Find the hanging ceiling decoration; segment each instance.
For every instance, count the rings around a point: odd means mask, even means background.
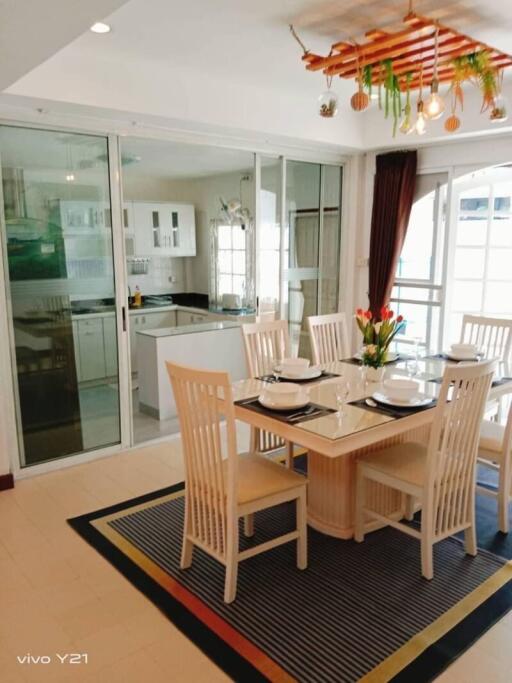
[[[308,71],[322,71],[327,81],[328,89],[319,97],[319,115],[330,118],[338,112],[338,97],[331,87],[331,80],[337,76],[347,79],[355,79],[357,89],[351,99],[351,107],[358,112],[368,108],[372,100],[376,100],[385,117],[393,119],[393,136],[398,130],[405,134],[415,132],[421,135],[425,132],[428,120],[438,120],[445,112],[445,103],[439,92],[439,84],[449,84],[450,114],[445,121],[445,130],[454,133],[460,126],[464,101],[463,84],[470,83],[476,85],[482,93],[482,113],[488,113],[492,122],[503,122],[507,120],[507,104],[502,94],[503,70],[512,66],[512,57],[494,48],[444,25],[436,20],[421,16],[413,12],[411,2],[409,12],[403,21],[405,27],[397,32],[374,30],[366,32],[366,42],[344,41],[333,44],[330,53],[323,57],[308,51],[291,25],[290,30],[304,52],[302,58]],[[411,102],[411,91],[418,91],[415,121]],[[423,87],[429,90],[427,98],[423,100]]]

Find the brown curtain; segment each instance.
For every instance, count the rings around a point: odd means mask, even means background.
[[[398,261],[405,238],[413,202],[417,164],[417,153],[415,150],[386,153],[377,156],[372,216],[369,262],[369,306],[375,317],[380,317],[380,309],[389,302]]]

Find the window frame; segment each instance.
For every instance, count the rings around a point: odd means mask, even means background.
[[[418,344],[428,350],[441,348],[445,324],[447,251],[448,247],[447,241],[450,233],[450,213],[449,209],[451,200],[452,174],[451,169],[442,169],[427,169],[418,171],[416,176],[445,175],[445,182],[436,184],[433,212],[433,229],[431,247],[430,271],[428,278],[405,278],[395,277],[390,304],[395,307],[401,303],[427,307],[427,319],[426,324],[427,338]],[[416,298],[404,297],[393,295],[395,288],[417,289],[429,292],[430,296],[427,300]],[[394,344],[401,344],[413,347],[417,344],[417,338],[404,335],[398,335]],[[439,319],[437,339],[433,339],[430,333],[432,329],[432,320],[434,309],[439,309]],[[443,214],[443,201],[446,208]]]

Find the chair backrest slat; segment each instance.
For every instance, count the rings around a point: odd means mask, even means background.
[[[313,359],[313,364],[322,364],[334,362],[348,357],[349,353],[349,345],[345,313],[335,313],[308,317],[308,323]]]
[[[466,314],[463,318],[461,334],[461,342],[475,344],[481,349],[487,359],[498,358],[503,365],[502,370],[508,374],[512,369],[512,319],[496,318],[470,315]]]
[[[180,424],[185,467],[186,512],[189,516],[191,534],[215,555],[220,558],[225,557],[227,525],[235,509],[237,477],[237,455],[234,410],[229,373],[196,370],[168,362],[166,364],[174,393]],[[226,419],[227,445],[223,446],[220,425],[222,419]],[[227,467],[223,460],[227,457]]]
[[[447,367],[444,374],[430,436],[427,465],[428,473],[427,499],[425,503],[423,514],[431,515],[434,533],[437,537],[448,535],[468,522],[471,508],[474,503],[475,473],[480,427],[491,382],[497,366],[497,361],[490,360],[480,363]]]
[[[243,324],[242,329],[247,364],[250,377],[257,377],[271,373],[273,368],[277,361],[290,356],[290,344],[288,324],[285,320]]]

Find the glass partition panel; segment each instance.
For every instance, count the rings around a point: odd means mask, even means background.
[[[319,266],[321,171],[320,164],[292,161],[288,161],[286,171],[286,215],[289,238],[288,243],[288,258],[285,264],[284,279],[286,284],[284,304],[285,316],[289,321],[292,350],[300,356],[308,357],[311,353],[307,331],[307,317],[317,313]]]
[[[320,236],[320,271],[318,313],[325,314],[338,312],[338,301],[340,250],[341,194],[342,168],[338,166],[326,166],[322,166],[322,202]]]
[[[6,252],[11,302],[17,395],[17,414],[23,466],[29,465],[117,443],[120,439],[118,365],[110,194],[107,139],[103,137],[0,126],[0,148],[5,217],[3,241]]]
[[[260,211],[258,262],[258,289],[259,311],[263,314],[272,312],[279,316],[280,283],[281,214],[282,197],[281,186],[281,172],[282,160],[262,157],[261,164]],[[285,233],[285,245],[289,236]],[[285,252],[287,259],[287,248]]]
[[[311,357],[311,352],[306,318],[313,315],[338,311],[338,296],[340,240],[341,182],[342,168],[298,161],[286,161],[286,254],[283,277],[285,283],[282,316],[289,319],[292,351],[304,357]]]

